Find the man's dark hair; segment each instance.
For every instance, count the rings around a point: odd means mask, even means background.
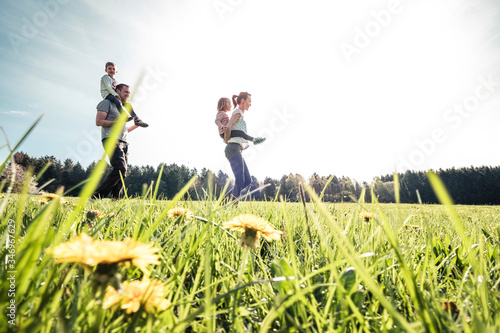
[[[121,91],[123,87],[129,87],[129,85],[122,83],[120,85],[119,83],[116,87],[116,90],[120,90]]]

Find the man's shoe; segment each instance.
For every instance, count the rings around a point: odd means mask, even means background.
[[[140,127],[144,127],[145,128],[149,126],[149,125],[141,120],[136,120],[135,119],[134,124]]]
[[[254,137],[253,144],[256,145],[257,145],[264,142],[266,139],[267,138],[257,137],[255,139]]]

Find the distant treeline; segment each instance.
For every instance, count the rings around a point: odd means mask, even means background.
[[[474,205],[496,205],[500,204],[500,166],[492,167],[485,166],[477,167],[471,167],[464,168],[439,169],[434,171],[441,179],[445,185],[455,204]],[[415,203],[419,202],[418,195],[423,203],[439,203],[429,182],[426,172],[420,171],[407,171],[399,175],[400,189],[400,200],[404,203]],[[372,184],[380,202],[394,202],[394,182],[393,175],[388,175],[375,178]]]
[[[269,185],[251,196],[257,200],[271,200],[281,195],[289,201],[299,201],[299,183],[308,184],[326,202],[351,202],[359,198],[365,187],[365,201],[371,202],[371,187],[379,202],[390,203],[395,201],[393,175],[387,175],[375,178],[371,184],[364,182],[360,183],[347,177],[327,176],[320,176],[314,173],[308,180],[297,174],[283,175],[280,180],[267,177],[260,183],[254,176],[249,191],[265,184]],[[195,182],[186,195],[194,200],[203,199],[209,195],[218,198],[228,181],[228,189],[232,188],[232,180],[228,175],[220,170],[216,173],[204,168],[200,171],[195,168],[191,169],[183,165],[171,164],[161,164],[156,167],[150,166],[129,166],[125,183],[128,196],[142,196],[153,184],[155,187],[163,166],[158,190],[158,198],[172,199],[193,176],[198,176]],[[460,204],[500,204],[500,167],[484,167],[455,168],[435,171],[444,182],[455,203]],[[16,181],[13,191],[20,191],[26,169],[32,168],[36,176],[49,162],[50,165],[36,183],[30,184],[33,193],[41,187],[43,191],[54,192],[62,185],[67,191],[88,178],[95,166],[95,162],[85,168],[78,162],[67,159],[62,163],[53,156],[36,158],[19,151],[14,156],[16,167]],[[424,203],[438,203],[425,172],[419,171],[408,171],[399,175],[400,187],[400,202],[405,203],[418,203],[419,199]],[[11,166],[4,171],[0,181],[11,177]],[[77,196],[81,189],[81,185],[68,192],[67,196]],[[6,185],[2,190],[6,192]],[[309,200],[308,194],[305,200]]]

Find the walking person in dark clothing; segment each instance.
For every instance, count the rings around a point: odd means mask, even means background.
[[[112,168],[112,170],[94,194],[94,197],[99,199],[104,198],[111,193],[111,198],[118,199],[122,196],[123,188],[121,177],[126,178],[126,174],[128,161],[128,144],[127,140],[128,134],[140,126],[134,125],[127,127],[125,123],[120,133],[112,156],[108,155]],[[114,103],[104,98],[97,106],[96,125],[102,127],[101,132],[101,137],[103,146],[111,134],[112,127],[120,116],[120,112]],[[125,105],[130,95],[130,89],[128,85],[124,84],[120,84],[116,86],[116,91],[121,102]]]

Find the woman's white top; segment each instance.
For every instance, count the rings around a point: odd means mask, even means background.
[[[231,130],[240,130],[246,133],[247,133],[247,129],[245,120],[244,119],[244,115],[242,111],[238,108],[239,109],[235,109],[232,113],[232,116],[236,114],[241,114],[241,115],[231,128]],[[240,137],[234,137],[230,139],[229,138],[228,143],[237,143],[241,145],[242,149],[246,149],[249,145],[248,146],[248,141]]]

